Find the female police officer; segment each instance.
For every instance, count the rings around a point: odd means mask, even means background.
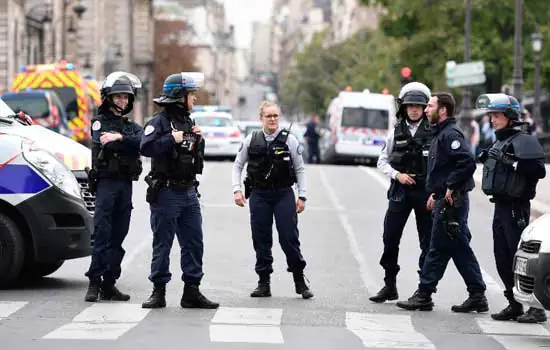
[[[139,79],[134,75],[123,72],[113,72],[105,80],[101,90],[102,100],[98,116],[92,119],[92,169],[88,173],[92,192],[96,192],[94,220],[94,241],[90,266],[86,276],[91,280],[85,298],[89,302],[96,302],[101,291],[101,298],[107,300],[128,301],[131,296],[121,293],[115,286],[115,281],[120,277],[122,260],[125,253],[122,244],[128,232],[132,207],[132,181],[137,181],[142,170],[139,152],[139,146],[142,135],[142,128],[124,116],[132,111],[137,88],[142,87]]]
[[[270,275],[273,271],[272,267],[273,259],[271,251],[272,245],[272,228],[274,215],[281,247],[287,258],[288,271],[293,273],[296,293],[309,300],[313,295],[306,283],[303,271],[306,265],[300,250],[299,232],[297,226],[297,213],[301,213],[305,207],[306,196],[304,165],[301,148],[295,136],[289,133],[289,130],[280,129],[279,122],[280,112],[277,104],[265,101],[260,107],[260,116],[263,123],[263,130],[254,132],[243,143],[234,163],[232,180],[235,204],[243,207],[250,190],[250,207],[253,244],[256,254],[256,263],[255,270],[259,277],[258,287],[251,293],[251,297],[271,297],[270,282]],[[244,195],[241,188],[241,174],[244,166],[248,161],[246,182]],[[294,193],[291,187],[296,181],[298,185],[299,200],[295,201]]]
[[[151,214],[151,226],[153,233],[153,254],[149,279],[154,283],[154,290],[149,299],[142,304],[142,308],[161,308],[166,306],[165,287],[172,277],[169,268],[169,254],[176,234],[181,248],[181,268],[183,272],[184,289],[180,304],[183,308],[196,308],[215,309],[220,305],[209,300],[198,290],[202,278],[203,238],[201,209],[198,197],[196,175],[202,173],[203,164],[204,144],[200,129],[190,118],[190,112],[196,99],[195,93],[202,85],[204,78],[203,73],[187,73],[183,72],[169,75],[164,83],[162,96],[153,101],[160,106],[165,108],[146,125],[140,147],[143,155],[151,158],[151,171],[146,179],[149,185],[147,192],[147,200],[150,204]]]

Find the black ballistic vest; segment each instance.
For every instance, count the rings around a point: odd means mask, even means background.
[[[173,131],[184,131],[184,140],[181,144],[177,144],[173,147],[172,151],[160,157],[151,158],[151,169],[156,178],[164,180],[183,181],[192,181],[196,179],[196,174],[203,170],[198,167],[202,165],[199,159],[201,142],[198,142],[197,136],[192,132],[193,122],[189,117],[181,118],[169,118],[165,115],[163,115],[162,125],[165,133],[171,133]]]
[[[288,137],[289,131],[285,130],[280,131],[273,141],[269,143],[266,140],[262,130],[258,130],[253,133],[248,150],[247,178],[250,180],[252,187],[259,188],[283,188],[292,186],[296,181],[292,160],[289,148],[286,142]]]
[[[95,143],[92,148],[92,167],[97,170],[98,178],[106,178],[137,181],[142,171],[142,163],[140,157],[139,150],[130,153],[118,142],[112,142],[103,147]],[[101,132],[107,132],[120,133],[123,137],[133,135],[135,132],[133,123],[126,118],[116,116],[114,117],[107,117],[103,115],[99,115],[96,119],[101,123]]]
[[[486,195],[510,199],[518,199],[523,197],[526,189],[526,180],[524,176],[516,171],[512,165],[503,164],[490,154],[483,166],[482,189]],[[504,140],[497,141],[492,145],[491,149],[496,149],[498,153],[506,153],[519,133],[517,133]]]
[[[429,149],[435,134],[431,128],[426,118],[423,117],[414,136],[412,136],[405,119],[401,119],[395,128],[394,140],[394,144],[390,158],[390,164],[393,168],[401,173],[416,175],[415,180],[425,181],[427,173],[427,165]]]

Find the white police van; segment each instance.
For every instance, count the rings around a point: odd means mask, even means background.
[[[514,261],[514,296],[517,301],[528,306],[543,309],[550,310],[550,214],[544,214],[528,225],[523,231]]]
[[[93,223],[92,216],[82,197],[80,185],[71,170],[53,154],[40,147],[39,143],[24,135],[30,132],[31,128],[14,116],[14,112],[0,99],[0,287],[7,287],[17,280],[35,278],[48,275],[59,269],[65,260],[87,256],[91,254],[91,235],[93,231]]]

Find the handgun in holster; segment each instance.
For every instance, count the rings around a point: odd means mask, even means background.
[[[95,195],[97,191],[98,180],[97,173],[96,169],[85,167],[85,171],[87,175],[88,184],[89,190],[92,195]]]
[[[245,199],[248,199],[250,196],[252,189],[252,187],[250,179],[247,176],[244,181],[244,191],[245,189],[244,196],[245,194]]]
[[[444,206],[441,212],[443,225],[447,234],[451,240],[458,236],[460,229],[459,221],[458,216],[458,208],[460,208],[462,204],[462,197],[456,192],[452,193],[453,205],[450,204],[445,201]]]
[[[149,173],[144,179],[148,186],[146,193],[146,201],[151,204],[157,202],[159,193],[160,191],[160,180],[158,179],[153,178]]]

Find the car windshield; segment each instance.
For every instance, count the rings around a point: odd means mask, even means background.
[[[388,116],[389,114],[387,110],[370,109],[359,107],[345,107],[342,112],[342,127],[358,127],[363,128],[384,129],[388,129]]]
[[[22,111],[27,114],[34,119],[38,119],[47,118],[50,113],[48,103],[44,95],[42,94],[30,94],[21,93],[17,94],[5,95],[1,97],[4,101],[12,110],[17,112]]]
[[[200,126],[215,127],[224,127],[233,126],[233,123],[231,119],[223,117],[207,116],[202,116],[198,117],[195,117],[194,120],[196,124]]]
[[[68,119],[72,119],[78,117],[78,105],[76,92],[73,87],[53,87],[51,88],[46,88],[43,90],[52,90],[56,92],[60,99],[66,111]]]

